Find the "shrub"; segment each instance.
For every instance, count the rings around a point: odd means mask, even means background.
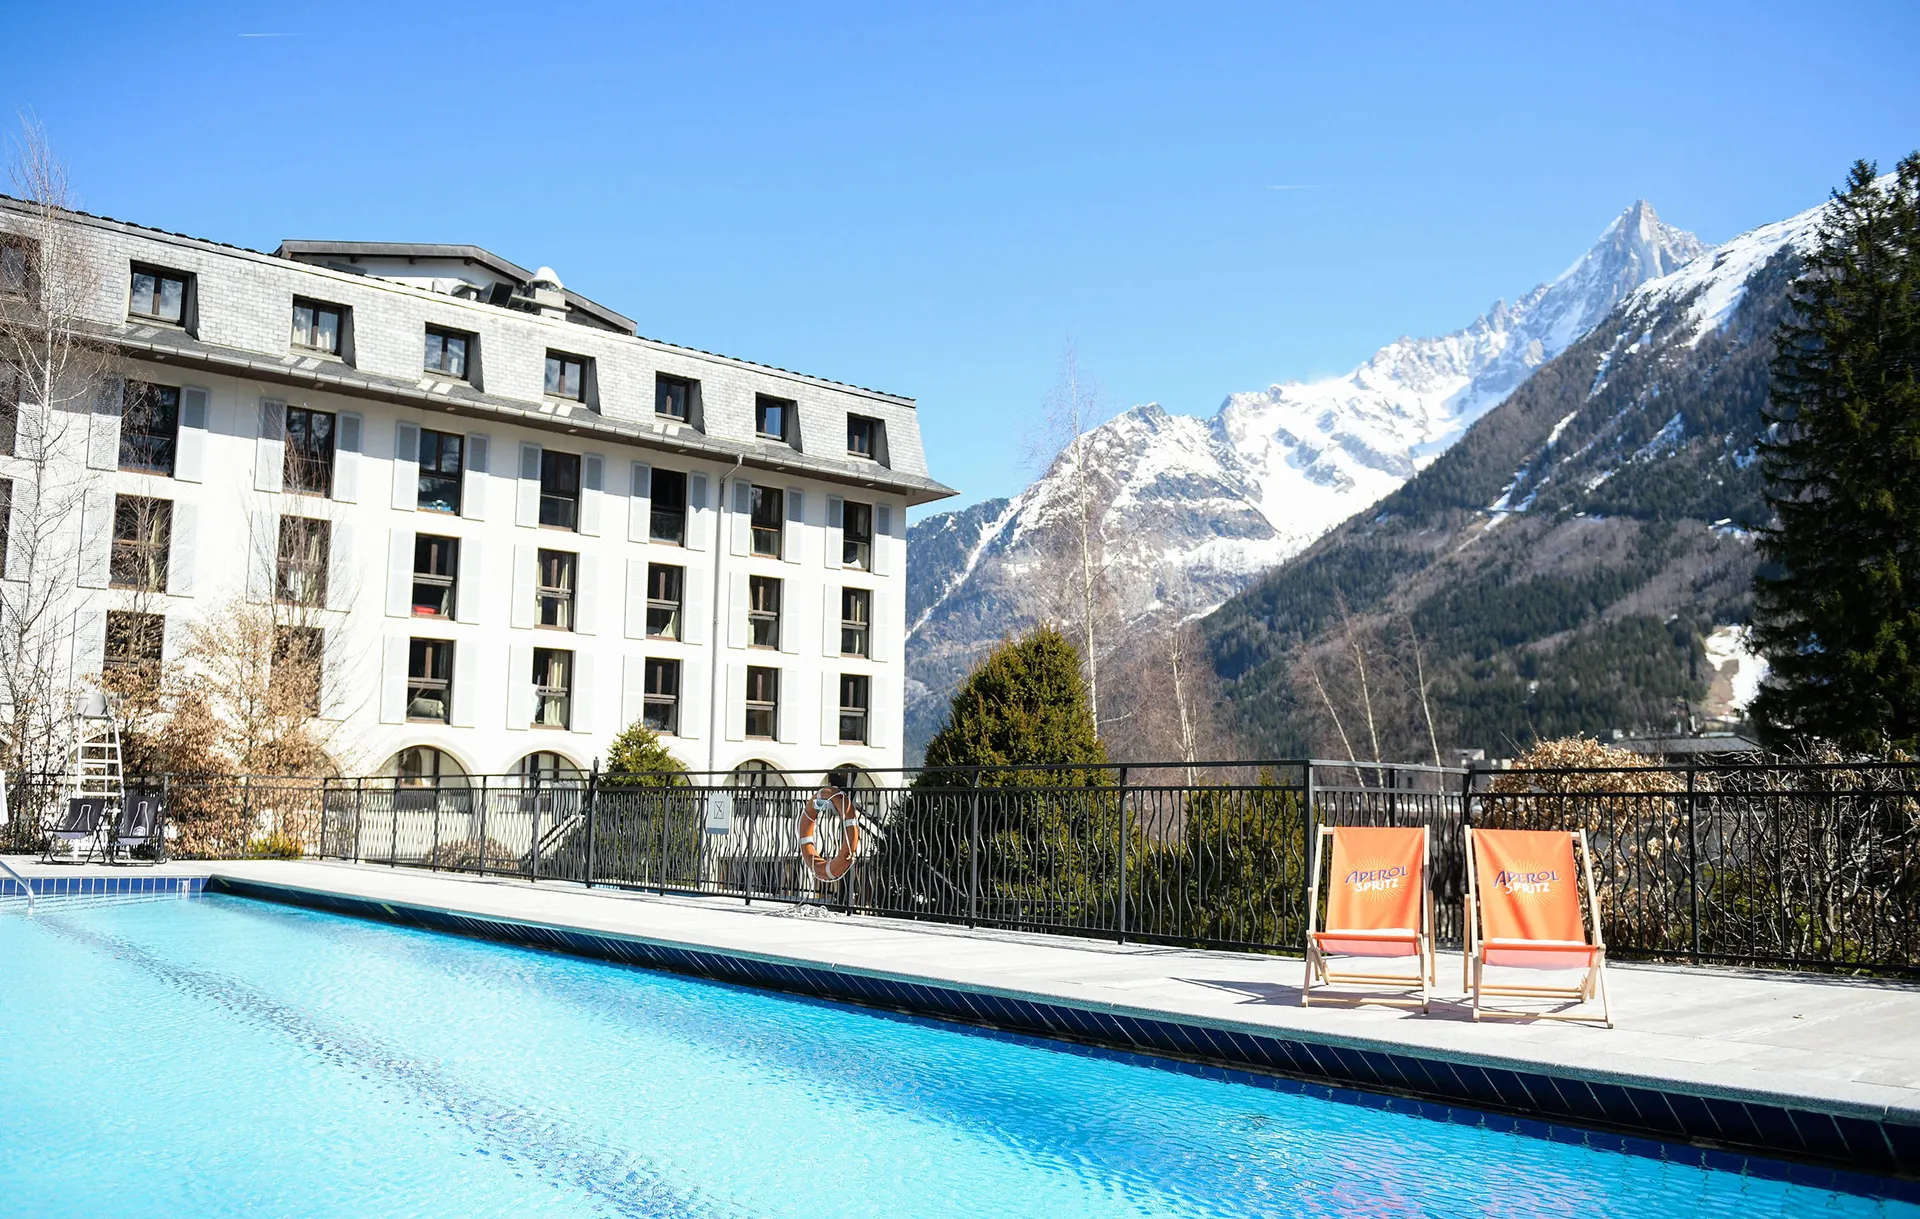
[[[611,786],[628,787],[687,787],[687,767],[660,743],[658,736],[641,721],[634,721],[616,737],[609,751],[603,782]]]
[[[252,839],[247,845],[246,857],[257,859],[302,859],[305,855],[305,849],[302,843],[292,835],[276,830]]]

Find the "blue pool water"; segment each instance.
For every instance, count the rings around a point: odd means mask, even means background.
[[[12,1216],[522,1216],[995,1217],[1331,1215],[1920,1216],[1920,1207],[1574,1146],[1144,1066],[1138,1062],[682,978],[224,896],[117,902],[43,901],[36,916],[0,915],[0,1213]]]

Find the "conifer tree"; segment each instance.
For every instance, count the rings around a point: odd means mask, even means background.
[[[1087,764],[1097,768],[1107,762],[1106,752],[1098,736],[1080,673],[1082,661],[1076,648],[1057,629],[1045,625],[1018,639],[1003,642],[971,672],[951,701],[948,719],[926,748],[926,784],[967,786],[973,778],[940,773],[948,768]],[[1031,785],[1087,785],[1099,771],[1059,773],[1010,771],[982,774],[979,781],[986,786]]]
[[[952,700],[947,722],[928,745],[925,768],[890,825],[874,872],[901,879],[912,890],[896,900],[950,900],[979,868],[978,913],[998,922],[1082,925],[1111,911],[1116,898],[1117,852],[1121,844],[1119,806],[1104,748],[1095,729],[1077,648],[1055,627],[1039,627],[1020,639],[1004,641],[975,668]],[[1060,770],[1018,770],[1018,766],[1061,766]]]
[[[634,721],[616,737],[609,750],[604,782],[613,786],[647,786],[651,787],[684,786],[687,781],[684,775],[687,768],[661,744],[657,735],[642,721]]]
[[[1756,579],[1754,640],[1772,671],[1752,711],[1769,743],[1816,738],[1861,751],[1913,745],[1920,739],[1920,222],[1920,152],[1904,158],[1890,182],[1880,183],[1872,163],[1855,163],[1844,189],[1836,191],[1775,342],[1768,435],[1760,448],[1774,522],[1761,538],[1763,566]]]

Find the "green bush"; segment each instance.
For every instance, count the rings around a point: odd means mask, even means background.
[[[636,721],[618,735],[609,750],[607,766],[601,779],[606,785],[617,787],[683,787],[688,785],[687,767],[661,744],[658,736],[641,721]]]
[[[305,849],[301,842],[292,835],[276,830],[250,840],[245,853],[247,858],[262,859],[302,859],[305,855]]]

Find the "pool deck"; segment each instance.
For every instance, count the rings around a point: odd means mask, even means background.
[[[1548,1021],[1472,1021],[1462,1001],[1460,957],[1443,955],[1432,1015],[1381,1005],[1300,1007],[1300,960],[985,930],[834,913],[797,918],[793,907],[734,899],[674,897],[340,863],[249,861],[138,868],[42,867],[16,857],[8,861],[29,877],[208,876],[207,887],[818,995],[1309,1080],[1662,1139],[1762,1153],[1915,1179],[1920,1176],[1920,985],[1771,971],[1614,963],[1607,969],[1615,1028]]]

